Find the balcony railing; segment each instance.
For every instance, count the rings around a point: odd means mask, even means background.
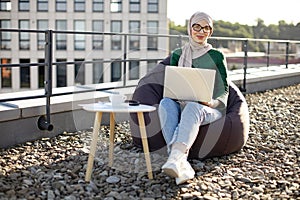
[[[9,29],[0,29],[1,36],[0,41],[1,48],[2,48],[3,40],[2,33],[24,33],[45,34],[44,53],[44,63],[14,63],[0,64],[1,72],[2,74],[2,68],[6,67],[7,68],[37,66],[45,66],[44,94],[40,95],[24,96],[20,97],[4,98],[0,99],[0,103],[4,103],[8,101],[13,101],[40,98],[46,98],[46,116],[41,116],[38,125],[41,130],[52,130],[53,128],[50,116],[51,97],[70,94],[97,91],[102,91],[112,89],[128,87],[127,79],[123,78],[121,86],[108,86],[88,89],[77,91],[53,93],[52,78],[52,70],[53,66],[63,64],[67,65],[120,62],[123,63],[123,77],[125,77],[128,62],[135,61],[153,61],[157,62],[165,58],[164,57],[151,59],[147,58],[131,59],[128,58],[129,49],[128,45],[130,36],[146,37],[165,38],[169,39],[170,43],[168,48],[168,52],[174,48],[182,46],[183,43],[187,41],[188,37],[184,35],[143,34],[131,33],[118,33],[96,32],[61,31],[49,30],[31,30]],[[214,47],[221,49],[231,49],[232,53],[224,52],[227,58],[229,70],[237,68],[243,68],[243,83],[240,87],[241,91],[246,92],[247,70],[253,62],[253,60],[261,62],[264,62],[259,64],[269,66],[273,59],[279,60],[281,65],[285,65],[287,69],[290,63],[300,63],[299,58],[300,45],[300,41],[278,40],[257,39],[243,38],[211,37],[209,42],[213,44]],[[79,34],[88,35],[117,36],[121,37],[123,41],[122,54],[122,58],[117,61],[113,59],[95,61],[91,60],[79,61],[53,62],[54,58],[53,54],[54,48],[54,43],[53,38],[55,34],[61,34],[72,35]],[[262,54],[249,54],[258,49],[258,46],[264,49]],[[277,53],[272,53],[271,45],[276,46]],[[2,58],[2,54],[0,54],[0,58]],[[0,51],[6,51],[4,49]]]

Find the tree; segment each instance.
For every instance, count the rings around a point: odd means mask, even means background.
[[[257,24],[253,26],[238,24],[240,23],[235,23],[227,22],[222,20],[214,21],[214,31],[213,36],[218,37],[231,37],[246,38],[269,39],[273,39],[296,40],[300,40],[300,21],[296,26],[292,24],[288,24],[283,20],[279,21],[278,25],[272,24],[266,26],[262,19],[258,18],[257,20]],[[181,35],[187,35],[186,26],[177,26],[171,21],[169,25],[170,29],[170,34]],[[265,46],[263,42],[249,42],[249,51],[265,51]],[[173,44],[172,48],[179,47],[180,43],[180,37],[176,38],[173,38],[173,42],[171,40],[171,46]],[[216,43],[216,47],[222,46],[223,47],[227,47],[227,42],[222,40],[223,41],[212,41]]]

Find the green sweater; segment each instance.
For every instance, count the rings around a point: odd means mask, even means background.
[[[197,68],[212,69],[216,70],[216,75],[214,88],[213,99],[218,99],[221,103],[218,108],[218,109],[222,110],[226,108],[229,91],[228,83],[227,78],[227,67],[226,60],[223,54],[219,51],[215,49],[212,49],[202,56],[199,57],[192,60],[192,67]],[[174,66],[178,66],[178,62],[183,49],[180,48],[175,50],[174,50],[171,55],[170,65]]]

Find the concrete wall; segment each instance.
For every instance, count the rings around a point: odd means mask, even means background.
[[[31,141],[42,138],[53,137],[64,132],[64,131],[71,132],[82,130],[91,130],[93,126],[94,122],[95,113],[84,111],[79,104],[94,103],[100,101],[108,101],[108,97],[109,93],[95,91],[94,92],[61,96],[51,98],[51,123],[55,128],[51,131],[46,131],[38,129],[38,121],[40,117],[46,114],[45,99],[22,100],[22,101],[11,102],[7,104],[0,104],[0,148],[4,148],[29,141]],[[120,89],[117,91],[130,97],[135,87]],[[128,120],[129,114],[116,114],[116,121],[121,121]],[[109,124],[109,115],[104,113],[103,115],[102,124],[106,125]]]

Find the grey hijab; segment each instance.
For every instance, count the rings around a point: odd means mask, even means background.
[[[192,65],[192,59],[195,58],[199,57],[203,55],[209,51],[212,47],[211,45],[206,42],[202,45],[201,45],[193,40],[191,36],[191,29],[192,25],[200,21],[201,20],[205,20],[213,29],[213,22],[211,17],[205,13],[203,12],[195,12],[191,17],[187,26],[187,29],[189,37],[189,42],[182,47],[182,53],[179,60],[178,65],[178,66],[191,67]]]

